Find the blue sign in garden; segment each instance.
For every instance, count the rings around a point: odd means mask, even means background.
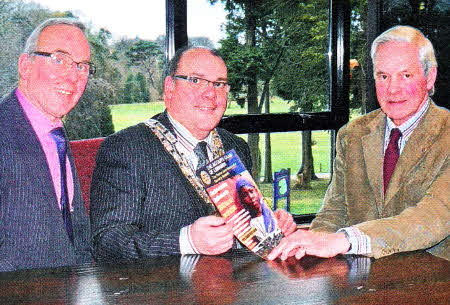
[[[286,202],[286,210],[290,213],[290,168],[286,169],[282,169],[279,171],[274,173],[273,190],[273,210],[276,210],[278,205],[278,201],[285,198]]]

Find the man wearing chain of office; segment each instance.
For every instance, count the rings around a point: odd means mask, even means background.
[[[244,140],[221,128],[216,128],[226,109],[229,86],[227,82],[227,69],[223,60],[215,51],[201,47],[191,47],[178,51],[170,63],[164,85],[166,111],[144,122],[119,132],[107,138],[98,153],[91,194],[91,214],[94,252],[97,259],[113,261],[122,260],[129,261],[156,256],[178,254],[197,254],[214,255],[223,253],[231,249],[234,241],[231,223],[225,223],[222,217],[217,216],[215,209],[194,171],[233,148],[250,171],[252,163],[248,146]],[[291,215],[284,211],[275,211],[281,229],[287,235],[296,229]]]

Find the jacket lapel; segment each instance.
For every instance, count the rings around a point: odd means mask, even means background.
[[[367,126],[369,133],[362,137],[362,145],[364,156],[364,160],[369,181],[375,196],[376,202],[378,208],[382,207],[383,197],[382,169],[383,159],[383,145],[385,126],[385,115],[380,111],[379,115]]]
[[[8,105],[12,123],[12,132],[16,135],[18,151],[19,154],[23,154],[21,160],[28,160],[28,156],[33,156],[31,162],[35,165],[27,167],[34,172],[31,176],[35,177],[32,183],[41,184],[41,188],[49,199],[49,204],[53,204],[53,207],[57,207],[57,197],[52,182],[52,180],[46,157],[38,138],[37,137],[30,122],[23,111],[21,106],[13,91],[10,102]],[[40,167],[35,166],[40,164]]]
[[[415,165],[418,163],[425,153],[433,143],[440,131],[440,126],[443,126],[442,122],[442,118],[435,113],[436,107],[432,102],[428,110],[415,129],[407,142],[395,168],[385,195],[385,203],[388,204],[408,178]]]

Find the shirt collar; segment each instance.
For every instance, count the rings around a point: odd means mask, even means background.
[[[33,128],[37,134],[44,134],[48,135],[51,130],[58,127],[63,127],[62,121],[60,120],[56,123],[52,123],[41,111],[25,98],[25,96],[21,93],[19,89],[16,89],[16,95],[21,106],[26,116],[29,120]]]
[[[402,136],[406,136],[410,134],[413,131],[420,121],[429,107],[430,103],[430,99],[428,98],[427,100],[418,112],[417,112],[410,118],[402,124],[400,126],[396,126],[390,118],[386,116],[386,128],[389,134],[392,129],[397,128],[401,131],[402,135]]]
[[[199,140],[194,137],[183,125],[176,120],[167,112],[167,117],[168,115],[169,120],[173,127],[178,140],[187,148],[192,151],[198,143],[202,141],[205,141],[209,147],[211,147],[212,141],[212,135],[210,131],[208,135],[204,140]]]

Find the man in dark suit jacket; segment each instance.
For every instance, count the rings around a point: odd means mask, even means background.
[[[164,87],[166,111],[145,122],[129,128],[107,138],[99,150],[92,181],[90,210],[93,238],[93,248],[96,259],[115,261],[119,260],[130,261],[155,256],[177,254],[219,254],[229,250],[233,243],[232,224],[226,224],[222,218],[212,215],[215,210],[199,180],[195,175],[195,169],[234,148],[247,168],[251,170],[251,160],[248,146],[242,139],[220,128],[216,128],[226,108],[228,91],[227,70],[223,61],[214,51],[203,48],[190,48],[177,52],[170,64]],[[282,211],[276,211],[282,230],[287,234],[296,229],[291,215]]]
[[[76,105],[84,90],[89,74],[90,49],[83,32],[84,26],[80,23],[70,19],[48,19],[36,28],[27,41],[23,54],[19,57],[19,87],[0,102],[0,272],[21,269],[65,266],[91,261],[89,246],[89,224],[87,214],[85,210],[70,148],[67,149],[67,157],[61,156],[65,169],[61,165],[58,149],[54,134],[61,136],[60,143],[64,143],[64,136],[61,119],[66,114]],[[63,218],[64,211],[68,212]]]

